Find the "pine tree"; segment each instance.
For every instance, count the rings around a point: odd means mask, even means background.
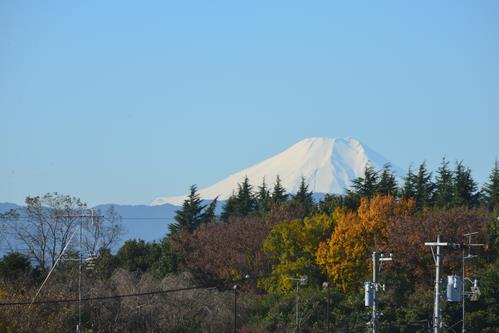
[[[456,206],[464,206],[473,207],[478,205],[479,199],[479,193],[477,193],[477,185],[473,179],[471,175],[471,170],[463,166],[462,161],[456,162],[456,167],[454,173],[454,192],[453,190],[454,204]]]
[[[413,172],[412,169],[412,165],[410,165],[406,177],[404,177],[404,185],[402,189],[402,198],[406,200],[408,199],[415,198],[416,188],[416,177]]]
[[[169,225],[170,234],[174,234],[184,230],[191,232],[195,230],[200,224],[204,222],[203,211],[207,205],[202,205],[202,200],[197,192],[197,188],[195,184],[190,187],[190,193],[186,199],[183,204],[182,209],[176,211],[175,220],[176,222]]]
[[[303,209],[304,213],[304,217],[310,215],[315,209],[315,205],[312,192],[308,192],[308,186],[305,181],[305,180],[304,176],[303,178],[302,176],[300,186],[297,192],[293,197],[292,202],[293,204],[300,205]]]
[[[245,177],[244,182],[238,185],[238,192],[236,196],[236,215],[243,217],[248,216],[254,212],[256,208],[256,201],[254,196],[252,192],[252,186],[250,185],[248,177]]]
[[[377,193],[384,195],[391,195],[397,198],[398,192],[398,188],[395,176],[392,171],[389,163],[384,165],[384,166],[380,176],[379,181],[377,185]]]
[[[214,220],[215,220],[216,216],[215,217],[215,212],[218,202],[218,195],[208,206],[202,214],[201,219],[201,223],[208,223]]]
[[[236,196],[233,192],[232,194],[225,202],[220,218],[221,218],[222,222],[227,223],[229,222],[229,218],[232,216],[236,215],[236,209],[237,211],[236,203],[237,201]]]
[[[319,202],[318,207],[318,213],[323,213],[327,215],[331,215],[338,208],[344,207],[345,204],[345,200],[344,196],[335,194],[326,194],[324,198]]]
[[[342,201],[342,207],[343,207],[350,211],[355,211],[359,208],[361,199],[361,196],[357,193],[349,189],[346,190],[346,194],[344,197]]]
[[[282,186],[280,177],[278,176],[277,175],[276,180],[271,197],[272,205],[277,206],[278,206],[282,205],[286,203],[288,199],[288,194],[286,193],[286,189]]]
[[[367,164],[364,173],[364,177],[358,177],[352,181],[352,192],[359,195],[361,197],[366,197],[370,198],[376,193],[377,189],[378,180],[379,176],[377,171],[369,164]]]
[[[233,193],[226,202],[224,206],[223,211],[221,215],[221,220],[226,223],[229,222],[229,218],[232,216],[237,217],[245,217],[250,215],[254,213],[256,209],[256,200],[254,195],[252,192],[252,186],[250,185],[248,177],[245,177],[242,183],[238,184],[238,190],[236,194]]]
[[[494,167],[489,176],[489,182],[485,184],[482,190],[484,197],[484,202],[489,209],[494,209],[498,205],[499,201],[499,163],[497,159],[496,159]]]
[[[256,209],[259,215],[262,216],[269,212],[271,208],[271,197],[270,192],[266,184],[265,179],[266,178],[263,178],[262,183],[262,185],[258,187],[258,191],[256,194],[256,204],[257,208]]]
[[[415,177],[415,189],[414,198],[416,202],[416,208],[419,209],[431,206],[434,188],[434,185],[431,179],[432,177],[432,173],[427,171],[425,161],[419,167],[418,173]]]
[[[453,190],[454,186],[453,179],[453,173],[449,166],[449,162],[443,158],[441,165],[438,169],[436,178],[435,187],[434,197],[433,201],[435,206],[439,208],[448,208],[452,206],[453,200]]]

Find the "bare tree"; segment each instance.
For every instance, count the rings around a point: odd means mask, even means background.
[[[109,248],[116,243],[122,231],[119,215],[111,208],[103,217],[99,211],[93,212],[94,218],[81,217],[84,215],[90,215],[90,211],[85,203],[78,198],[56,193],[48,193],[43,196],[27,197],[25,201],[26,206],[16,210],[7,212],[1,216],[4,221],[9,221],[6,225],[11,236],[10,243],[15,242],[18,247],[35,261],[42,269],[52,267],[66,247],[66,253],[74,249],[77,245],[79,225],[82,224],[82,251],[94,253],[101,248]]]
[[[102,216],[100,210],[93,211],[94,216],[88,224],[88,222],[84,224],[83,229],[84,230],[82,243],[83,249],[90,253],[96,254],[100,249],[110,249],[119,239],[123,232],[123,228],[121,224],[121,216],[115,211],[113,206],[110,206]]]

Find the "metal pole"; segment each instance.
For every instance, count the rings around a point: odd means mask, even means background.
[[[435,268],[436,272],[435,281],[434,307],[433,320],[433,332],[437,333],[441,332],[442,328],[441,312],[440,307],[440,279],[441,251],[441,247],[452,247],[456,248],[461,246],[461,244],[454,243],[440,242],[440,235],[437,235],[437,242],[425,242],[425,246],[430,246],[435,264]],[[433,247],[436,247],[436,255],[434,252]]]
[[[462,235],[468,238],[467,243],[463,243],[462,256],[462,277],[463,281],[462,286],[462,328],[461,332],[464,333],[466,332],[465,325],[465,280],[466,282],[465,273],[465,260],[474,258],[477,255],[472,255],[471,251],[472,247],[484,246],[484,244],[476,244],[472,243],[472,236],[478,234],[478,232],[473,232]],[[465,255],[465,248],[467,248],[467,255]]]
[[[299,296],[299,281],[296,281],[296,303],[295,307],[296,323],[296,333],[299,333]]]
[[[372,329],[373,333],[377,333],[378,329],[377,324],[377,292],[378,284],[377,286],[378,266],[377,264],[378,260],[378,253],[373,251],[372,256],[372,262],[373,266],[372,270],[373,278],[372,280],[374,288],[373,289],[373,296],[372,317]]]
[[[235,285],[234,286],[234,320],[234,333],[238,332],[237,331],[237,287],[239,286]]]
[[[83,217],[80,217],[79,244],[80,259],[79,262],[79,269],[78,290],[78,333],[82,333],[81,327],[82,323],[81,322],[81,302],[82,298],[81,289],[82,265],[83,263],[82,242],[82,225]]]
[[[329,288],[328,286],[327,293],[326,311],[326,321],[327,333],[330,333],[329,316],[329,307],[330,297],[329,292]]]
[[[465,249],[463,245],[462,252],[462,328],[461,332],[464,333],[465,333],[465,322],[464,324],[465,316]]]
[[[439,300],[440,294],[440,244],[439,246],[440,240],[440,234],[437,237],[436,254],[435,261],[436,271],[435,284],[434,307],[434,316],[433,329],[434,333],[440,333],[440,304]]]

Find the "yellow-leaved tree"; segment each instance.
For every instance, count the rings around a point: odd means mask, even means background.
[[[283,221],[274,226],[265,240],[263,246],[265,253],[270,256],[273,262],[272,271],[270,277],[260,280],[260,286],[271,292],[286,293],[293,289],[294,281],[290,278],[295,278],[306,275],[311,283],[320,283],[322,274],[315,261],[315,254],[320,243],[328,238],[331,233],[334,226],[335,217],[333,215],[317,214],[302,220],[298,219],[290,221]]]
[[[392,196],[383,196],[377,195],[370,199],[363,198],[357,212],[338,211],[338,217],[336,227],[328,240],[320,243],[316,255],[316,261],[323,272],[327,274],[331,281],[343,290],[346,291],[358,285],[369,270],[369,264],[370,252],[374,250],[382,250],[385,245],[388,231],[398,217],[405,216],[414,212],[414,202],[405,200],[396,201]]]

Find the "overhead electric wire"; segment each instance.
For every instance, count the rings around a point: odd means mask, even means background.
[[[221,285],[214,285],[210,286],[196,286],[172,289],[160,290],[153,291],[147,292],[124,294],[113,295],[107,296],[99,296],[93,297],[81,298],[81,301],[99,301],[111,299],[115,299],[132,297],[145,296],[157,295],[185,291],[205,289],[212,289],[219,288]],[[53,299],[43,300],[32,302],[27,301],[13,302],[6,302],[0,303],[0,307],[5,306],[20,306],[34,304],[45,304],[68,303],[77,302],[80,300],[77,298],[69,298],[67,299]],[[247,275],[236,280],[228,281],[222,284],[225,286],[252,280],[254,281],[261,278],[269,276],[267,274],[263,274],[254,277]]]
[[[129,217],[120,217],[116,219],[121,220],[167,220],[173,220],[176,218],[172,217],[133,217],[127,216]],[[15,217],[10,220],[4,218],[5,222],[9,222],[14,221],[18,219],[22,219],[24,220],[31,219],[31,217],[27,216],[18,216],[20,217]],[[101,216],[100,216],[107,220],[108,220],[108,218]],[[1,222],[1,218],[0,220]]]
[[[113,295],[107,296],[101,296],[82,298],[81,301],[98,301],[102,300],[123,298],[154,295],[164,294],[185,291],[201,289],[210,289],[217,288],[214,286],[194,286],[192,287],[179,288],[173,289],[161,290],[146,292],[126,294]],[[0,303],[0,307],[3,306],[16,306],[20,305],[41,304],[67,303],[77,302],[80,300],[77,298],[71,298],[69,299],[55,299],[43,300],[32,302],[28,301],[16,302],[8,302]]]
[[[163,217],[158,218],[150,217],[121,217],[121,220],[173,220],[176,218],[172,217],[167,217],[161,218]]]

